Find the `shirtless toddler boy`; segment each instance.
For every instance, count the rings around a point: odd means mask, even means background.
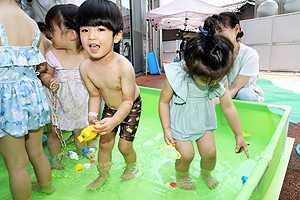
[[[107,0],[87,0],[80,6],[77,16],[77,22],[80,29],[80,36],[83,47],[88,53],[90,57],[81,63],[80,72],[90,96],[88,104],[89,106],[89,123],[95,127],[94,131],[99,133],[100,137],[99,143],[98,164],[99,177],[86,187],[88,189],[96,189],[101,187],[109,175],[109,171],[111,166],[112,151],[115,141],[115,137],[119,126],[121,127],[120,132],[120,139],[118,145],[120,151],[124,158],[126,165],[124,172],[121,178],[124,181],[134,178],[137,171],[136,166],[136,153],[133,147],[133,142],[139,121],[141,110],[141,101],[139,89],[135,83],[135,75],[133,67],[129,61],[123,56],[113,51],[114,43],[118,43],[122,39],[123,20],[121,12],[116,4]],[[105,100],[105,105],[101,121],[97,120],[101,102],[101,97]]]

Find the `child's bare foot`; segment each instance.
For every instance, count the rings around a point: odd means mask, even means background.
[[[89,159],[94,159],[95,157],[95,153],[91,152],[88,152],[85,156]]]
[[[94,190],[99,188],[103,185],[106,180],[107,177],[103,176],[99,176],[98,178],[93,181],[93,182],[86,186],[86,189]]]
[[[51,170],[56,169],[57,170],[61,170],[65,168],[64,166],[60,165],[60,164],[57,160],[57,156],[56,156],[52,158],[51,166]]]
[[[138,171],[138,167],[137,169],[136,163],[131,163],[133,164],[128,164],[125,168],[123,175],[121,177],[122,181],[121,179],[122,182],[133,179],[133,177],[134,179]]]
[[[219,181],[215,178],[213,176],[212,177],[210,172],[212,171],[201,169],[201,174],[209,188],[214,189],[212,188],[216,188],[219,183]]]
[[[55,191],[57,190],[53,187],[52,188],[51,182],[47,184],[40,184],[37,182],[33,182],[32,185],[33,185],[32,187],[32,191],[35,191],[43,193],[50,194],[54,192]]]
[[[96,179],[90,184],[86,186],[87,189],[94,190],[101,187],[105,182],[106,180],[109,176],[109,171],[111,167],[111,163],[109,162],[107,163],[98,163],[97,168],[99,172],[99,177]]]
[[[55,170],[53,169],[57,170],[61,170],[65,168],[65,167],[58,164],[56,164],[52,163],[51,166],[51,170]]]
[[[193,185],[189,176],[189,173],[188,172],[184,173],[177,172],[176,175],[177,173],[177,183],[178,187],[179,187],[185,190],[195,190],[195,186]]]

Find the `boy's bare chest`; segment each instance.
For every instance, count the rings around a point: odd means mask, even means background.
[[[93,79],[92,81],[95,85],[100,91],[108,91],[106,90],[113,91],[117,91],[122,89],[121,84],[121,79],[118,73],[113,71],[101,71],[101,69],[98,73],[93,75],[92,79]]]

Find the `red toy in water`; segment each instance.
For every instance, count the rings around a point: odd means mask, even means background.
[[[171,182],[170,185],[172,187],[176,187],[177,184],[175,182]]]

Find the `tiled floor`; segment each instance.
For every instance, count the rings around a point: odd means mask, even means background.
[[[136,80],[137,85],[140,86],[154,88],[158,89],[162,89],[166,76],[165,73],[160,74],[162,75],[146,75],[138,77]]]
[[[300,157],[295,150],[298,144],[300,144],[300,124],[295,125],[290,123],[289,128],[288,137],[295,138],[295,142],[293,148],[288,166],[285,177],[281,192],[278,200],[300,200]],[[136,80],[137,85],[140,86],[160,89],[162,88],[166,77],[164,72],[160,75],[154,75],[140,76]],[[300,80],[300,76],[291,74],[292,73],[279,74],[261,73],[258,78],[267,79],[279,79],[296,80]]]

